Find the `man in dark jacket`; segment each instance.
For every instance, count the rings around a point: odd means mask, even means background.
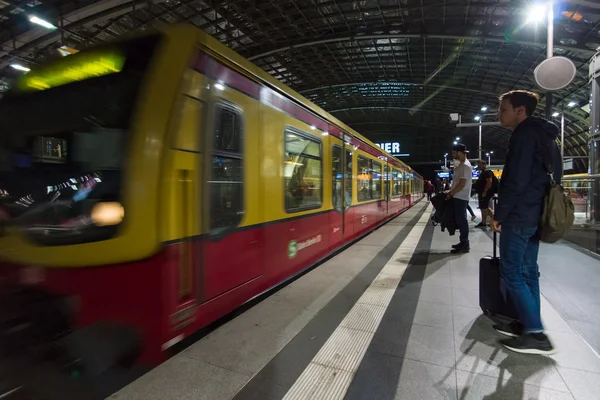
[[[491,228],[500,233],[500,271],[502,282],[518,313],[519,320],[509,324],[501,324],[494,327],[498,332],[512,338],[500,341],[502,345],[513,351],[531,354],[551,354],[555,351],[553,345],[545,334],[540,314],[539,268],[537,263],[539,244],[537,232],[544,198],[549,185],[549,178],[543,163],[542,146],[551,142],[553,151],[554,179],[559,182],[562,175],[562,167],[560,155],[556,143],[558,128],[550,122],[532,115],[538,104],[539,96],[532,92],[517,90],[503,94],[500,98],[499,118],[502,125],[512,131],[499,188],[498,202]]]

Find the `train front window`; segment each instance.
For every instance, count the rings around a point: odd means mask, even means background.
[[[31,240],[41,245],[66,245],[107,239],[115,235],[126,215],[126,205],[122,196],[123,172],[128,156],[131,122],[136,101],[148,66],[159,41],[157,35],[96,49],[87,53],[73,55],[23,77],[0,103],[0,189],[7,194],[0,199],[0,206],[6,223],[19,229]]]

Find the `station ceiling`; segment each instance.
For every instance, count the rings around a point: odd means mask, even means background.
[[[410,153],[409,164],[441,160],[458,135],[476,155],[478,128],[457,129],[449,120],[449,113],[460,113],[464,122],[472,122],[485,105],[491,113],[497,108],[498,95],[512,89],[532,89],[543,95],[534,83],[533,70],[546,56],[546,23],[541,12],[532,12],[532,2],[517,0],[401,0],[358,1],[338,0],[171,0],[134,1],[118,0],[41,1],[0,0],[0,76],[3,86],[18,72],[9,66],[15,63],[31,66],[54,54],[60,46],[81,49],[117,38],[127,32],[146,30],[181,21],[196,25],[252,61],[277,78],[375,142],[399,141],[403,152]],[[553,94],[553,111],[565,114],[565,155],[580,156],[586,155],[589,127],[589,107],[588,62],[600,45],[600,3],[593,0],[555,1],[554,54],[570,58],[577,68],[577,76],[570,86]],[[493,151],[499,162],[507,147],[509,135],[506,130],[495,126],[483,128],[483,152]],[[32,15],[54,24],[58,29],[49,30],[29,22]],[[494,121],[494,115],[483,115],[483,121]],[[544,99],[537,110],[544,115]],[[577,160],[579,167],[584,168],[584,160]]]

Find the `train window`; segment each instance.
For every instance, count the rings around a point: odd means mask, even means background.
[[[357,171],[358,193],[357,192],[358,201],[366,201],[371,199],[372,180],[371,171],[371,160],[361,156],[358,156]]]
[[[342,181],[343,183],[342,174],[342,150],[340,146],[334,145],[332,148],[332,196],[333,206],[335,210],[341,211],[343,207],[343,194]]]
[[[382,195],[382,167],[380,163],[372,161],[372,193],[371,199],[380,199]]]
[[[242,219],[244,213],[243,196],[243,178],[242,135],[243,121],[241,111],[229,104],[220,103],[216,105],[212,162],[209,182],[210,200],[210,232],[212,236],[221,233],[227,229],[238,226]]]
[[[392,193],[393,196],[397,196],[401,195],[401,172],[394,168],[393,170],[392,177],[392,184],[393,188]]]
[[[238,153],[241,153],[241,129],[242,119],[239,111],[235,110],[234,108],[219,106],[217,112],[218,116],[215,120],[214,145],[213,146],[215,150],[219,150]]]
[[[286,128],[285,133],[284,187],[285,209],[289,212],[293,212],[320,207],[322,203],[322,150],[320,141],[290,128]]]
[[[353,182],[352,175],[352,152],[346,149],[345,154],[345,184],[344,188],[345,192],[345,207],[349,207],[351,205],[352,201]]]

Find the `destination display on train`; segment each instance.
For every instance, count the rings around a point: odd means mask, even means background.
[[[113,50],[101,52],[94,52],[87,54],[79,54],[62,59],[56,63],[33,70],[18,80],[17,87],[22,91],[41,91],[75,82],[120,72],[125,62],[125,57],[118,52]]]

